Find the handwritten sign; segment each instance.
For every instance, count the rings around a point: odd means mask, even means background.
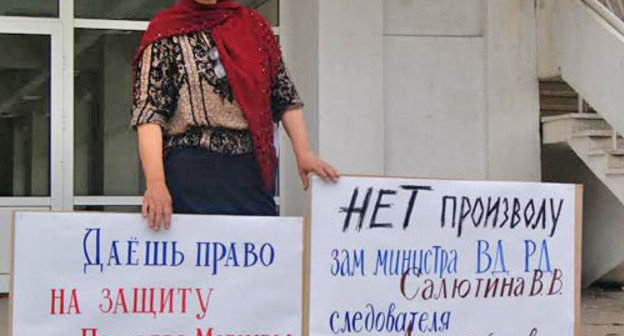
[[[529,336],[548,335],[567,336],[578,335],[581,186],[558,184],[448,181],[399,178],[344,177],[336,184],[325,184],[314,178],[311,195],[311,212],[309,220],[310,266],[309,325],[310,335],[432,335]]]
[[[47,335],[106,336],[159,335],[191,336],[242,335],[301,335],[302,220],[295,218],[206,216],[179,215],[174,217],[170,231],[151,232],[139,214],[16,212],[14,219],[14,245],[12,289],[12,336]]]

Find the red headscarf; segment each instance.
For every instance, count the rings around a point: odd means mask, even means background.
[[[134,81],[141,53],[150,44],[164,37],[178,35],[206,29],[210,29],[220,55],[220,59],[225,68],[234,96],[245,116],[253,139],[254,154],[259,165],[266,188],[271,191],[274,181],[274,172],[277,160],[273,140],[274,133],[271,109],[271,87],[279,68],[280,49],[267,20],[257,11],[245,7],[232,0],[221,0],[214,5],[202,5],[193,0],[178,0],[173,6],[157,14],[150,22],[149,26],[142,36],[142,40],[133,60]]]

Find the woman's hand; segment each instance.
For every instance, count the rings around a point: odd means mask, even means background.
[[[164,228],[169,229],[171,224],[172,208],[172,199],[165,182],[157,182],[149,185],[143,197],[142,210],[143,217],[148,218],[148,224],[154,231],[158,231],[164,220]]]
[[[171,220],[172,208],[172,199],[166,185],[162,152],[162,132],[161,128],[158,124],[150,123],[139,125],[137,129],[138,133],[139,152],[147,184],[147,189],[143,197],[142,212],[143,216],[148,218],[148,225],[157,232],[160,228],[164,219],[164,229],[169,229]]]
[[[331,181],[335,182],[339,177],[338,171],[333,167],[316,156],[311,150],[308,142],[306,129],[302,109],[296,108],[285,112],[282,117],[282,123],[291,140],[293,146],[293,150],[297,159],[298,169],[305,191],[309,186],[309,181],[308,174],[313,173],[317,174],[326,182]]]
[[[332,181],[335,182],[339,179],[339,173],[334,167],[320,159],[312,151],[306,151],[297,156],[298,170],[305,190],[307,190],[309,186],[309,180],[308,173],[314,173],[318,175],[326,182]]]

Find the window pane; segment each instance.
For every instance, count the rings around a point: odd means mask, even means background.
[[[2,154],[0,162],[0,196],[49,196],[50,148],[50,37],[39,35],[2,34],[0,38],[0,43],[3,47],[3,51],[0,55],[0,150]]]
[[[58,0],[2,0],[0,3],[0,15],[19,16],[58,17]]]
[[[248,7],[257,9],[261,13],[275,26],[279,26],[279,0],[241,0],[238,2]]]
[[[76,17],[83,18],[110,19],[139,20],[148,20],[155,15],[158,11],[166,8],[175,3],[175,0],[76,0],[75,5],[75,13]]]
[[[74,189],[76,195],[139,196],[144,191],[136,140],[136,134],[129,126],[131,103],[131,59],[138,45],[141,32],[78,29],[75,35],[75,59],[76,71],[75,80],[74,147]]]
[[[174,4],[176,0],[76,0],[75,7],[76,17],[83,18],[110,19],[139,20],[150,20],[158,11],[166,8]],[[241,0],[240,3],[249,7],[258,9],[264,15],[275,25],[278,25],[278,0]]]

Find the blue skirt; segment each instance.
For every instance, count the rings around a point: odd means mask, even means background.
[[[265,189],[259,167],[253,154],[237,155],[228,155],[212,152],[202,148],[193,147],[172,148],[164,159],[166,182],[172,197],[174,213],[270,216],[277,216],[278,210],[272,193]]]

